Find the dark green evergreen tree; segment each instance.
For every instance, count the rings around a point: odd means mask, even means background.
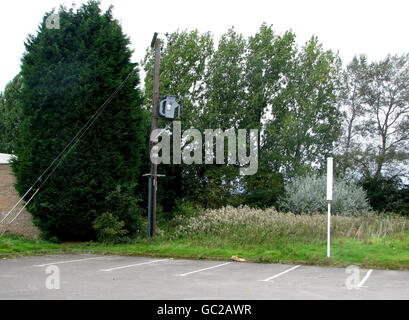
[[[99,9],[99,2],[90,1],[75,11],[61,7],[58,12],[60,28],[48,29],[46,22],[51,12],[45,15],[36,36],[30,35],[26,43],[26,52],[22,60],[23,87],[21,93],[23,121],[15,152],[17,159],[13,165],[17,181],[16,188],[22,196],[48,166],[128,75],[137,65],[130,61],[132,52],[128,47],[130,40],[123,32],[119,23],[112,17],[112,7],[104,13]],[[135,200],[139,197],[137,193],[137,182],[140,178],[142,162],[147,151],[147,135],[149,122],[146,111],[142,109],[142,94],[138,88],[139,76],[135,71],[129,80],[65,159],[28,206],[36,225],[42,230],[44,237],[62,240],[87,240],[96,238],[91,223],[107,210],[125,222],[125,227],[129,233],[137,232],[139,211]],[[34,192],[35,187],[26,199]]]

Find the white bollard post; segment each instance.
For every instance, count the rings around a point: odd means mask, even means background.
[[[327,256],[329,259],[330,255],[330,243],[331,215],[332,194],[333,192],[333,159],[334,158],[331,157],[327,158],[327,194],[328,210],[327,231]]]
[[[332,203],[328,202],[328,213],[327,230],[327,256],[329,259],[330,255],[330,233],[331,221],[330,223],[331,215],[331,204]]]

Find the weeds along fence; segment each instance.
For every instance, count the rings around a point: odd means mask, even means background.
[[[264,210],[241,207],[236,208],[229,206],[224,208],[205,211],[199,215],[188,218],[181,216],[175,217],[177,236],[186,237],[209,236],[225,238],[239,241],[244,240],[248,243],[259,243],[268,239],[289,238],[301,238],[309,240],[327,239],[327,214],[298,214],[279,212],[272,208]],[[409,228],[409,219],[395,214],[378,214],[374,212],[363,212],[354,216],[332,216],[331,221],[331,231],[332,237],[342,237],[362,239],[371,238],[382,238],[388,236],[402,236]]]

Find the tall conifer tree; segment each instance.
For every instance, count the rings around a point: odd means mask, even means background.
[[[103,13],[99,7],[99,2],[90,1],[76,10],[61,7],[58,12],[60,28],[48,28],[47,19],[52,12],[45,14],[36,36],[30,35],[26,43],[26,52],[22,60],[23,87],[21,92],[23,115],[22,128],[15,151],[17,158],[13,165],[17,180],[16,188],[22,196],[40,175],[136,66],[130,61],[132,52],[128,47],[130,40],[123,32],[119,23],[112,17],[112,7]],[[91,223],[108,208],[115,212],[115,203],[109,195],[118,191],[118,186],[130,186],[127,197],[113,198],[122,199],[137,198],[135,184],[141,174],[142,155],[146,152],[147,130],[146,112],[142,108],[142,95],[138,88],[139,78],[136,71],[129,80],[65,159],[28,206],[36,224],[47,238],[55,237],[60,240],[86,240],[95,238]],[[117,215],[130,232],[137,231],[138,210],[133,206],[128,206],[118,203]]]

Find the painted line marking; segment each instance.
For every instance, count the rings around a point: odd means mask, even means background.
[[[170,259],[166,259],[156,260],[145,262],[130,265],[120,266],[116,267],[107,269],[101,269],[100,271],[108,272],[111,271],[116,270],[133,267],[137,266],[150,264],[158,262],[173,260],[171,257]]]
[[[42,267],[50,265],[64,264],[67,263],[80,262],[88,260],[90,260],[99,259],[103,257],[92,257],[94,258],[76,259],[78,260],[61,261],[57,262],[49,263],[38,265],[34,265],[32,266],[38,267]]]
[[[263,280],[258,280],[261,281],[267,282],[284,274],[296,269],[300,267],[302,265],[297,265],[293,267],[291,267],[291,268],[284,271],[280,273]]]
[[[186,276],[191,274],[200,272],[220,267],[233,263],[234,262],[228,262],[226,263],[225,263],[214,266],[197,270],[182,274],[177,275],[179,276]]]
[[[358,285],[358,288],[365,287],[363,286],[365,282],[369,279],[370,276],[373,271],[373,269],[370,269],[366,274],[364,278],[362,279]]]

